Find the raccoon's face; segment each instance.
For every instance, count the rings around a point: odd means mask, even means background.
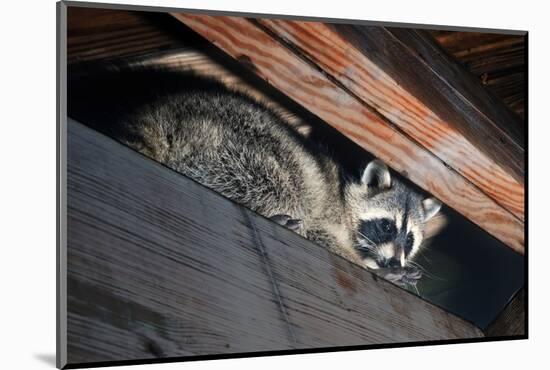
[[[365,265],[372,269],[395,267],[405,267],[407,263],[419,249],[423,240],[425,223],[439,211],[441,203],[434,198],[424,199],[400,182],[391,178],[390,173],[386,165],[378,160],[369,163],[363,174],[360,184],[354,184],[348,187],[346,196],[355,233],[355,245],[362,258]]]

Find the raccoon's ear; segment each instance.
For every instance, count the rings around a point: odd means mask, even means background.
[[[390,173],[388,168],[382,161],[378,160],[372,160],[366,167],[364,171],[361,179],[361,183],[369,187],[374,187],[382,189],[390,188],[391,184],[391,178]]]
[[[427,198],[422,201],[422,204],[424,212],[424,221],[427,221],[437,214],[441,208],[442,204],[440,201],[435,198],[431,197],[432,198]]]

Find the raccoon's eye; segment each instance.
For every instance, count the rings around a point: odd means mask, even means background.
[[[395,224],[389,219],[374,219],[370,220],[362,221],[359,231],[361,237],[368,240],[371,244],[375,244],[386,243],[392,241],[396,236],[397,232]]]
[[[405,254],[407,255],[411,252],[414,242],[414,237],[412,233],[409,233],[407,236],[405,244]]]
[[[383,231],[389,233],[391,230],[391,222],[386,219],[382,219],[380,222],[380,226]]]
[[[378,230],[378,234],[380,235],[380,241],[384,243],[388,242],[394,238],[397,233],[397,229],[395,227],[395,223],[394,223],[390,220],[386,218],[381,218],[376,224],[376,226]]]

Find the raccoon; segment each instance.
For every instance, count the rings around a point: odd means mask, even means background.
[[[298,133],[277,112],[243,93],[231,90],[220,82],[188,72],[145,67],[123,68],[84,68],[85,73],[69,71],[68,100],[69,116],[108,135],[176,171],[278,223],[346,258],[370,269],[387,269],[387,277],[395,282],[414,284],[422,274],[408,263],[422,245],[425,223],[437,213],[441,205],[434,197],[425,199],[390,174],[388,167],[379,160],[373,160],[363,169],[361,178],[355,181],[324,147]]]

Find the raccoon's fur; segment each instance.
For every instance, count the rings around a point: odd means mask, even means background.
[[[346,258],[371,268],[390,267],[404,271],[394,280],[413,281],[420,277],[416,271],[405,273],[408,262],[422,243],[424,222],[437,212],[440,204],[433,199],[424,200],[396,179],[392,179],[386,166],[378,160],[370,162],[359,182],[350,181],[336,161],[321,147],[300,135],[275,112],[244,94],[230,90],[219,82],[188,73],[147,68],[113,68],[88,71],[87,76],[69,72],[68,113],[70,117],[95,128],[175,170],[237,202],[292,229],[307,238]]]

